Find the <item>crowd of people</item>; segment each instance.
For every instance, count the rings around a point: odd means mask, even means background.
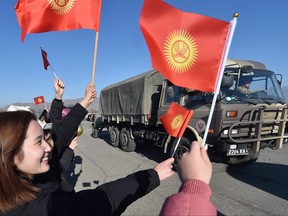
[[[0,149],[1,153],[0,174],[0,216],[17,215],[107,215],[121,215],[131,203],[144,196],[159,186],[162,181],[174,175],[173,166],[174,158],[170,158],[156,165],[154,169],[142,170],[111,182],[105,183],[92,190],[75,191],[69,176],[68,171],[74,156],[74,150],[78,144],[77,129],[87,113],[87,109],[96,97],[95,86],[91,83],[87,85],[84,98],[63,116],[64,105],[62,99],[65,87],[63,82],[57,77],[54,82],[55,97],[52,103],[49,113],[49,121],[42,118],[38,119],[32,111],[22,110],[0,112]],[[217,210],[210,201],[212,193],[209,185],[212,174],[212,166],[205,149],[200,142],[192,142],[190,151],[186,152],[177,163],[177,171],[182,182],[179,192],[167,197],[161,209],[160,215],[217,215]]]

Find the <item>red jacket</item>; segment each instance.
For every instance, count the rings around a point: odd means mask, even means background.
[[[202,181],[198,180],[186,180],[182,185],[178,193],[172,195],[166,199],[160,213],[161,216],[168,215],[174,216],[195,215],[199,216],[202,215],[208,216],[213,215],[217,215],[217,210],[214,206],[210,201],[212,193],[211,188],[207,184]]]

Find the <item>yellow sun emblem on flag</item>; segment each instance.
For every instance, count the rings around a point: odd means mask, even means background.
[[[60,15],[67,14],[72,8],[73,7],[76,0],[48,0],[48,3],[56,14]]]
[[[164,44],[164,56],[170,68],[177,73],[185,73],[192,68],[197,59],[198,53],[198,49],[195,40],[188,31],[184,30],[175,30],[169,34]]]
[[[38,102],[41,103],[42,102],[42,98],[38,98]]]
[[[176,129],[182,125],[183,119],[182,115],[178,114],[180,115],[176,115],[173,119],[171,123],[171,127],[174,129]]]

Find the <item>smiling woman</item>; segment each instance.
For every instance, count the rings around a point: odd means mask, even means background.
[[[23,111],[16,112],[12,112],[0,113],[0,139],[1,161],[0,168],[1,172],[0,187],[1,194],[0,199],[0,211],[7,211],[17,206],[19,206],[36,198],[36,193],[39,188],[34,187],[30,182],[32,176],[30,174],[38,172],[44,172],[48,170],[49,166],[46,160],[43,164],[42,161],[44,154],[44,150],[40,149],[40,145],[42,141],[41,136],[41,129],[39,125],[37,125],[36,118],[31,112]],[[30,152],[32,155],[25,151],[28,150],[29,141],[33,141],[31,143],[33,150],[38,150],[34,153]],[[28,160],[30,156],[33,162],[36,162],[30,170]],[[38,134],[33,137],[33,130],[36,129]],[[36,172],[31,170],[35,168]],[[23,171],[20,169],[23,168]]]
[[[52,147],[45,141],[42,129],[38,123],[34,114],[28,111],[17,111],[13,112],[0,112],[0,149],[1,155],[0,162],[0,216],[17,215],[33,215],[37,216],[62,215],[121,215],[132,202],[147,194],[159,185],[161,181],[173,175],[172,166],[173,158],[168,159],[159,164],[153,169],[144,170],[136,172],[125,177],[102,185],[92,190],[85,190],[78,192],[69,192],[65,191],[55,183],[53,185],[46,182],[36,183],[36,177],[43,173],[51,172],[55,172],[55,167],[50,165],[49,157],[51,153]]]
[[[19,154],[15,155],[14,162],[17,168],[28,175],[31,179],[33,177],[32,175],[46,172],[50,169],[48,162],[49,155],[51,151],[50,145],[44,140],[43,135],[43,130],[39,125],[37,121],[31,121],[28,128],[25,139],[22,145],[22,148]]]

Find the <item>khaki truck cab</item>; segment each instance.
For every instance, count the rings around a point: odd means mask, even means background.
[[[287,120],[286,113],[287,107],[280,85],[282,79],[278,80],[274,72],[267,70],[263,64],[254,61],[234,60],[229,59],[226,64],[220,92],[215,108],[207,139],[207,143],[211,145],[208,149],[209,155],[221,158],[225,163],[236,165],[245,165],[257,160],[261,149],[268,147],[274,149],[278,149],[282,147],[284,137],[285,125]],[[191,140],[202,137],[203,133],[206,128],[206,124],[212,98],[212,94],[189,90],[173,86],[167,82],[166,98],[163,93],[162,102],[162,107],[159,107],[160,116],[166,111],[165,105],[170,103],[169,92],[176,90],[181,96],[174,100],[188,109],[195,110],[187,130],[176,153],[178,156],[189,148]],[[249,90],[244,91],[239,87],[249,80]]]
[[[278,149],[282,147],[284,137],[285,126],[287,119],[286,115],[287,107],[280,85],[282,80],[277,78],[275,73],[266,69],[265,65],[259,62],[244,60],[228,59],[226,65],[220,90],[215,107],[207,139],[209,155],[231,165],[245,165],[255,162],[259,156],[260,150],[266,148]],[[97,134],[107,127],[110,134],[112,146],[119,146],[125,151],[135,151],[137,140],[143,139],[146,143],[151,143],[162,148],[170,156],[175,147],[177,139],[168,135],[164,129],[160,120],[160,116],[164,115],[173,101],[188,109],[193,109],[193,115],[180,142],[175,154],[176,159],[189,149],[192,141],[196,140],[201,141],[204,133],[213,98],[213,94],[176,86],[164,78],[158,71],[152,70],[108,87],[102,90],[100,96],[100,111],[101,117],[97,119],[93,127],[92,133]],[[246,85],[247,79],[250,83]]]

